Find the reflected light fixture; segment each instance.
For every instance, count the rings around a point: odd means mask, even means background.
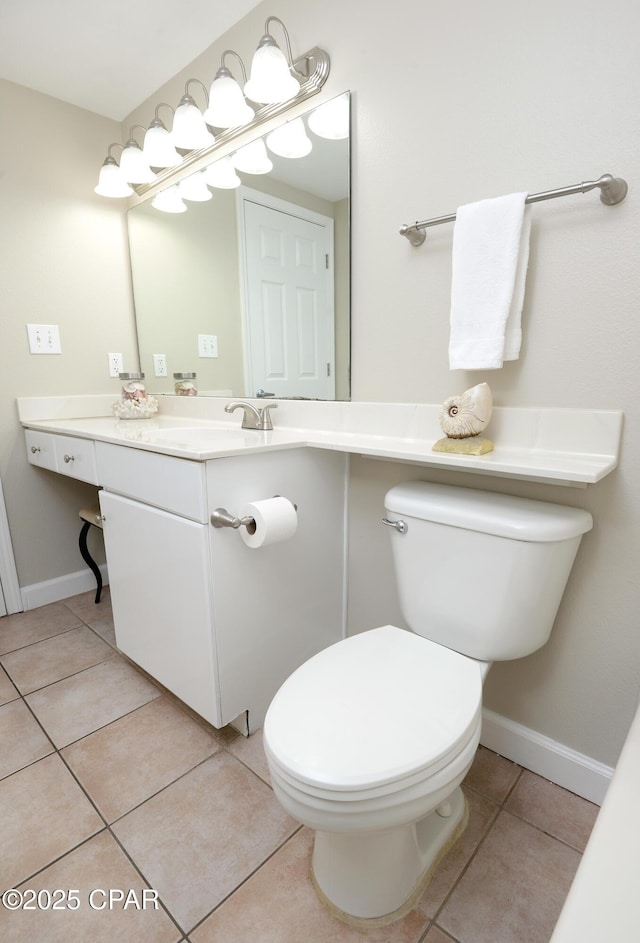
[[[284,102],[296,96],[300,89],[300,83],[292,73],[294,69],[288,32],[284,24],[278,17],[269,16],[265,24],[265,32],[252,59],[250,79],[245,85],[244,92],[248,99],[261,104],[272,104]],[[269,31],[269,24],[276,21],[283,29],[287,48],[288,60]]]
[[[150,203],[153,207],[164,212],[171,213],[181,213],[186,212],[187,206],[183,201],[176,185],[158,193]]]
[[[225,64],[225,56],[232,55],[236,57],[240,65],[244,84],[247,80],[244,64],[239,55],[232,50],[224,50],[221,59],[221,64],[212,83],[209,93],[209,104],[204,116],[206,124],[212,127],[223,129],[242,126],[253,120],[255,116],[254,110],[247,104],[240,86]]]
[[[307,120],[309,129],[315,134],[320,137],[333,140],[338,140],[347,138],[349,134],[349,98],[348,93],[344,93],[319,106],[310,113]]]
[[[258,139],[237,150],[232,157],[235,168],[240,171],[252,174],[260,174],[269,173],[273,168],[273,164],[267,154],[266,148],[262,139]]]
[[[312,149],[312,141],[307,137],[305,126],[302,118],[298,117],[286,123],[268,134],[266,140],[267,146],[274,154],[286,158],[300,158],[309,154]]]
[[[124,148],[122,144],[116,142],[111,144],[108,149],[108,153],[100,171],[98,183],[94,189],[94,192],[102,196],[113,198],[119,198],[133,195],[134,191],[125,180],[115,159],[111,154],[111,148],[116,147]]]
[[[198,150],[211,146],[215,141],[214,136],[208,129],[204,118],[193,98],[189,93],[189,87],[193,82],[201,86],[204,92],[208,107],[208,93],[206,87],[199,79],[191,78],[186,82],[184,95],[175,111],[171,139],[175,149],[188,151]]]
[[[162,107],[169,108],[173,116],[175,110],[166,103],[160,103],[155,110],[155,116],[146,131],[143,146],[143,154],[147,163],[153,168],[164,169],[168,167],[178,166],[183,161],[172,143],[170,133],[158,115],[158,111]]]
[[[211,164],[203,171],[204,177],[208,186],[224,189],[232,189],[237,187],[241,184],[241,180],[237,175],[232,158],[228,155]]]
[[[120,170],[122,175],[127,182],[131,184],[137,184],[150,183],[155,179],[155,175],[147,162],[139,145],[132,135],[135,128],[141,128],[146,134],[146,129],[139,125],[133,125],[130,130],[129,134],[129,138],[124,147],[120,161]]]
[[[195,202],[205,202],[212,199],[212,193],[208,188],[204,172],[199,171],[186,178],[182,179],[178,185],[178,193],[182,199]]]

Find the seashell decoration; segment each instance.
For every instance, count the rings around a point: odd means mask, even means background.
[[[440,426],[447,437],[454,439],[464,439],[479,435],[488,424],[492,414],[492,396],[490,388],[487,383],[481,383],[459,395],[448,398],[442,405],[439,420]]]

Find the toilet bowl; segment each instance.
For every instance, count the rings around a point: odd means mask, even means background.
[[[435,866],[466,825],[466,807],[460,784],[472,763],[480,738],[483,681],[493,661],[520,658],[540,648],[548,639],[583,534],[593,526],[587,511],[511,496],[422,482],[412,482],[391,488],[385,499],[399,601],[409,630],[388,625],[348,637],[314,656],[285,681],[268,708],[264,726],[264,745],[275,794],[287,813],[316,831],[311,876],[320,898],[343,920],[363,926],[390,923],[408,911],[419,898]]]
[[[337,914],[350,922],[397,919],[418,897],[433,866],[466,823],[466,806],[459,786],[473,760],[479,742],[483,677],[488,666],[400,628],[386,625],[339,642],[310,659],[285,682],[271,704],[264,725],[264,744],[275,794],[287,812],[316,831],[312,867],[315,888]]]

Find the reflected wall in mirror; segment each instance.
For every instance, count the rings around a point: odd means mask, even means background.
[[[350,367],[349,136],[333,140],[313,131],[323,105],[302,116],[312,150],[304,157],[288,158],[274,152],[288,146],[264,135],[272,168],[268,173],[249,173],[236,167],[241,186],[229,190],[208,183],[209,198],[202,202],[184,198],[185,212],[160,212],[148,199],[127,211],[136,322],[141,367],[151,393],[174,393],[173,373],[195,373],[198,395],[255,396],[259,390],[280,397],[348,400],[350,395]],[[167,376],[158,376],[156,355],[163,355]],[[225,157],[211,164],[216,173]]]

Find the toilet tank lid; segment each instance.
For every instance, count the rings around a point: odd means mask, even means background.
[[[388,491],[385,497],[385,507],[389,512],[419,519],[522,541],[547,542],[568,539],[581,535],[592,528],[593,520],[590,513],[582,509],[508,495],[434,483],[417,481],[396,485]]]

